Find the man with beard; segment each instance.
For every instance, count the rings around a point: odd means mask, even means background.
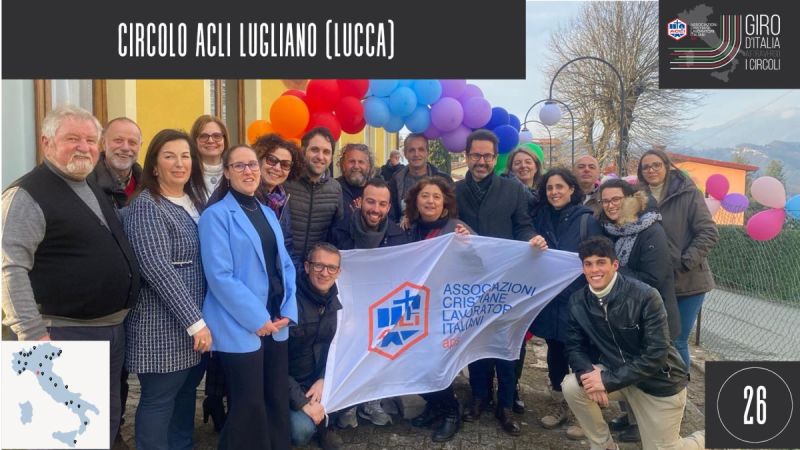
[[[305,161],[305,172],[299,179],[286,182],[284,186],[289,196],[288,203],[291,215],[291,227],[294,243],[294,260],[302,260],[315,243],[329,240],[332,224],[343,219],[342,190],[339,183],[326,174],[332,160],[335,147],[335,141],[329,130],[323,127],[317,127],[308,131],[301,139],[301,145]]]
[[[599,185],[600,175],[600,169],[598,160],[590,155],[584,155],[577,159],[573,168],[573,173],[578,181],[580,187],[584,195],[584,199],[583,204],[593,210],[596,216],[600,213],[601,207],[596,195],[596,190]]]
[[[453,180],[451,176],[439,170],[428,162],[429,151],[427,138],[421,133],[411,133],[405,138],[403,148],[405,156],[409,165],[397,171],[389,183],[392,202],[390,217],[392,221],[399,223],[405,209],[404,199],[407,193],[418,181],[427,176],[440,176],[452,184]]]
[[[344,228],[341,224],[334,229],[333,238],[335,244],[340,250],[361,249],[369,249],[399,245],[410,242],[407,233],[387,217],[391,207],[389,188],[381,178],[371,178],[363,189],[363,195],[360,203],[361,207],[353,212],[348,228]],[[382,409],[380,400],[374,400],[349,409],[339,416],[338,423],[341,428],[351,427],[355,428],[358,424],[356,414],[378,426],[382,426],[391,423],[391,417]]]
[[[342,189],[343,217],[342,225],[348,230],[354,210],[359,208],[364,187],[367,182],[373,175],[374,161],[373,156],[367,145],[361,144],[348,144],[343,147],[341,156],[338,162],[340,170],[342,175],[336,179],[339,183]]]
[[[142,141],[141,131],[137,123],[126,117],[120,117],[110,121],[103,133],[101,140],[103,150],[100,154],[99,160],[91,174],[87,178],[100,187],[118,210],[125,207],[130,197],[136,189],[138,182],[141,178],[142,169],[137,160]]]
[[[473,132],[467,137],[466,152],[468,172],[464,180],[459,181],[455,186],[459,218],[475,231],[476,235],[526,241],[536,248],[543,249],[547,247],[543,237],[535,233],[528,210],[528,194],[524,185],[515,180],[496,176],[494,172],[498,151],[498,139],[491,131],[481,129]],[[517,362],[493,358],[486,358],[469,364],[469,376],[473,399],[471,407],[464,413],[463,420],[467,422],[477,421],[490,404],[490,387],[493,383],[493,375],[496,369],[498,382],[496,418],[500,421],[503,430],[515,437],[521,433],[520,425],[511,414],[516,386],[515,366]]]
[[[138,264],[116,212],[101,190],[87,178],[98,160],[101,125],[91,113],[73,106],[61,106],[46,116],[42,124],[41,146],[44,162],[16,181],[3,193],[2,292],[3,325],[10,327],[19,340],[69,340],[110,342],[110,440],[117,435],[121,416],[120,393],[120,376],[126,349],[124,319],[138,296],[140,277]]]

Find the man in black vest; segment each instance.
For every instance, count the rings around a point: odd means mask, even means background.
[[[51,112],[43,121],[41,142],[44,162],[11,185],[2,195],[4,232],[2,240],[3,262],[3,324],[9,327],[20,340],[49,340],[108,341],[110,345],[110,439],[117,435],[121,413],[120,396],[120,378],[125,352],[125,332],[123,322],[128,311],[138,296],[140,277],[137,262],[112,204],[99,188],[86,180],[98,160],[98,141],[102,126],[89,112],[73,106],[62,106]]]

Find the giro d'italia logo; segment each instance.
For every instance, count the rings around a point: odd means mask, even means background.
[[[392,360],[396,358],[428,335],[430,289],[423,285],[417,285],[410,282],[404,282],[369,307],[369,350]]]
[[[672,38],[676,40],[680,40],[686,36],[688,28],[686,23],[679,19],[675,19],[667,24],[667,29],[668,35]]]

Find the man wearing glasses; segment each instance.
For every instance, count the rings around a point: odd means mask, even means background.
[[[339,250],[330,244],[322,242],[316,244],[311,248],[304,264],[305,271],[298,274],[296,296],[299,314],[298,325],[289,330],[289,387],[290,409],[290,430],[293,446],[305,446],[316,433],[320,447],[324,449],[338,449],[341,442],[332,430],[327,428],[324,423],[326,411],[320,402],[323,389],[326,364],[330,345],[337,328],[337,311],[343,308],[338,298],[338,292],[335,282],[339,275],[341,258]]]
[[[525,241],[540,249],[546,248],[543,237],[536,234],[529,215],[526,188],[517,181],[496,176],[494,172],[498,151],[498,139],[491,131],[481,129],[473,132],[467,138],[466,151],[468,170],[465,179],[455,184],[459,218],[479,235]],[[519,423],[512,417],[511,412],[516,385],[515,362],[498,359],[483,359],[470,364],[469,371],[473,402],[463,416],[464,422],[473,422],[478,420],[482,412],[488,409],[490,401],[490,388],[495,370],[498,378],[498,396],[496,416],[505,432],[518,436],[521,432]]]

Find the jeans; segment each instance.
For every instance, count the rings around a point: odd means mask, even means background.
[[[193,449],[192,435],[194,428],[196,389],[202,379],[204,371],[203,363],[190,368],[170,373],[150,373],[138,374],[141,387],[141,397],[136,413],[135,429],[137,449]]]
[[[317,427],[309,416],[301,410],[289,410],[289,417],[291,440],[293,446],[304,446],[310,442],[317,430]]]
[[[705,293],[682,297],[677,297],[678,308],[680,315],[681,330],[679,335],[675,339],[673,343],[684,361],[688,370],[691,362],[688,346],[688,342],[689,336],[694,326],[696,319],[704,301]]]

